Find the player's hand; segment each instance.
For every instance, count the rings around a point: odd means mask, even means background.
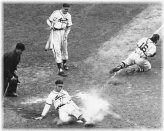
[[[51,30],[54,28],[51,26],[50,26],[44,29],[51,31],[49,30]]]
[[[33,118],[36,120],[41,120],[45,117],[41,116],[39,117]]]
[[[64,36],[64,41],[68,40],[67,39],[67,36]]]
[[[49,30],[53,30],[55,28],[52,26],[50,26]]]

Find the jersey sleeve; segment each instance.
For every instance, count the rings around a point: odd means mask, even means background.
[[[50,105],[52,104],[54,96],[52,92],[48,95],[48,96],[46,100],[46,103]]]
[[[152,46],[151,46],[149,50],[148,50],[146,54],[147,54],[148,57],[151,57],[155,55],[156,53],[156,46],[154,45]]]
[[[54,22],[58,21],[57,20],[57,11],[55,11],[50,15],[49,20],[49,21]]]
[[[66,26],[69,26],[67,27],[72,26],[72,18],[70,14],[68,16],[68,25]]]

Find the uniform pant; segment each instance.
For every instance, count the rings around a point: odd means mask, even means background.
[[[145,71],[147,71],[151,69],[151,65],[149,61],[145,58],[141,58],[140,55],[134,52],[133,52],[130,54],[129,55],[127,59],[122,62],[125,63],[125,67],[129,67],[128,66],[136,64],[139,68],[141,68]]]
[[[5,77],[4,78],[4,86],[3,84],[4,88],[4,92],[3,90],[4,94],[6,91],[6,94],[9,94],[16,93],[17,87],[17,81],[11,81],[9,78]]]
[[[67,60],[68,58],[67,44],[67,40],[64,40],[64,36],[65,30],[51,30],[51,32],[48,40],[46,44],[46,47],[44,48],[48,49],[52,49],[54,56],[56,59],[56,63],[62,63],[62,60]]]
[[[72,101],[69,102],[69,103],[59,108],[59,119],[63,122],[67,122],[71,121],[72,118],[70,117],[72,116],[76,118],[77,120],[82,114],[80,110],[76,104]]]

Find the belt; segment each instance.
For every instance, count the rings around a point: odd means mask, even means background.
[[[144,58],[147,59],[147,55],[141,50],[139,51],[142,51],[145,56],[146,57],[141,56],[143,57],[140,56],[140,58]],[[134,52],[138,54],[138,52],[136,51]]]
[[[61,29],[55,28],[52,29],[55,30],[64,30],[64,28],[59,28]]]
[[[70,103],[71,100],[70,100],[65,104],[63,104],[59,106],[56,108],[57,110],[61,107],[65,105]]]
[[[67,104],[63,104],[61,105],[56,108],[57,110],[61,107]]]

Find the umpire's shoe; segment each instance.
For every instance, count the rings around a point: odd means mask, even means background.
[[[14,93],[8,93],[4,96],[9,97],[17,97],[18,96],[17,93],[13,92]]]
[[[59,71],[61,72],[58,72],[58,75],[63,77],[67,77],[67,76],[63,71]]]

